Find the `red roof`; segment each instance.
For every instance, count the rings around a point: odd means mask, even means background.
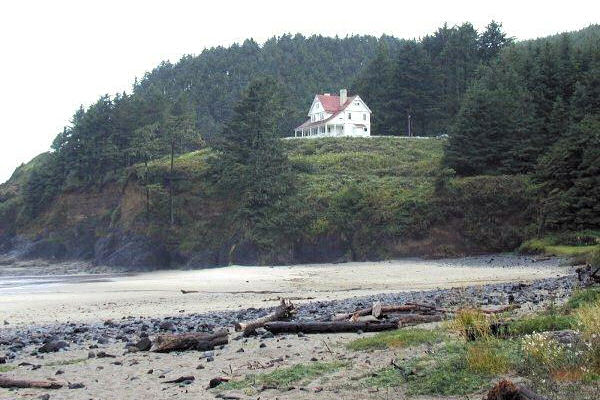
[[[340,97],[333,95],[317,95],[318,100],[323,105],[324,110],[330,113],[334,113],[344,108],[350,102],[353,97],[348,98],[346,102],[342,108],[340,105]]]
[[[357,96],[351,96],[347,98],[346,102],[342,105],[340,105],[340,97],[333,95],[328,95],[319,94],[317,97],[326,112],[333,114],[324,120],[320,120],[312,122],[309,120],[300,125],[296,129],[304,128],[317,125],[320,125],[327,122],[331,120],[335,117],[347,107]]]

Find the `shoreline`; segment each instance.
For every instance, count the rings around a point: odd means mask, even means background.
[[[296,266],[266,267],[246,267],[236,266],[196,270],[176,270],[104,275],[74,274],[63,277],[56,275],[27,278],[0,276],[0,300],[4,306],[0,318],[14,325],[27,326],[33,323],[92,322],[96,320],[117,319],[133,315],[149,318],[160,318],[179,313],[201,313],[227,311],[238,311],[248,308],[263,308],[276,303],[278,297],[300,298],[299,303],[309,300],[322,301],[343,301],[347,299],[393,293],[453,288],[509,282],[527,282],[567,275],[570,267],[560,266],[561,259],[552,259],[536,262],[531,258],[507,255],[495,255],[462,259],[448,259],[435,261],[414,259],[393,260],[381,262],[360,262],[340,264],[312,264]],[[184,295],[181,290],[193,292]],[[38,284],[31,283],[39,278]],[[11,279],[15,285],[9,286]]]

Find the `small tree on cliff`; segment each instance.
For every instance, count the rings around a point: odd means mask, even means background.
[[[290,163],[283,149],[278,129],[279,123],[285,112],[281,91],[276,81],[270,78],[263,78],[251,82],[234,108],[233,116],[219,137],[214,139],[212,146],[219,154],[212,161],[212,168],[218,188],[229,198],[235,200],[238,205],[234,218],[242,224],[245,232],[249,232],[257,228],[265,228],[276,222],[271,219],[273,209],[278,207],[293,187]],[[254,235],[255,240],[264,235]]]
[[[170,225],[174,225],[175,221],[174,200],[174,183],[175,179],[174,162],[176,154],[186,149],[193,142],[200,142],[200,137],[195,127],[195,115],[186,96],[181,96],[164,108],[156,122],[138,129],[136,133],[137,140],[133,142],[133,148],[137,157],[144,161],[147,174],[147,162],[158,154],[168,153],[170,166],[168,178],[169,208],[169,219]],[[147,191],[147,209],[149,200]],[[144,184],[148,183],[144,176]]]

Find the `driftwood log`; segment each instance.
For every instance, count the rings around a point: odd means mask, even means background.
[[[363,322],[335,321],[331,322],[327,321],[303,322],[284,322],[278,321],[265,324],[264,328],[275,334],[280,333],[329,333],[352,332],[362,331],[365,332],[374,332],[397,329],[399,324],[396,322]]]
[[[520,304],[510,304],[505,306],[491,309],[482,309],[478,310],[485,314],[495,314],[514,310],[520,308]]]
[[[418,314],[404,314],[400,318],[394,319],[397,321],[398,327],[402,327],[407,326],[424,323],[435,322],[440,321],[444,318],[443,314],[426,315]]]
[[[58,389],[62,388],[65,384],[56,381],[44,380],[13,379],[11,378],[0,376],[0,388],[27,388],[50,389]]]
[[[267,323],[274,321],[282,320],[288,318],[292,314],[294,310],[294,306],[290,301],[285,299],[281,299],[280,305],[271,313],[265,316],[252,321],[246,322],[239,322],[235,324],[235,331],[243,331],[245,335],[251,334],[258,328],[263,327]]]
[[[550,400],[547,398],[539,395],[535,393],[530,389],[525,386],[519,384],[515,384],[508,380],[502,380],[490,390],[484,400]]]
[[[400,305],[383,305],[380,303],[375,303],[372,307],[361,309],[351,313],[337,314],[333,316],[332,321],[358,320],[359,317],[363,316],[372,315],[377,318],[390,313],[411,312],[415,312],[419,311],[423,313],[445,312],[445,310],[437,309],[435,307],[412,303]]]
[[[159,335],[153,342],[153,345],[150,351],[164,353],[175,351],[197,350],[202,351],[212,350],[217,346],[227,344],[228,342],[228,330],[220,330],[214,333],[196,333],[174,334]]]

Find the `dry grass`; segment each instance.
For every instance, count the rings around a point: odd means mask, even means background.
[[[495,317],[487,315],[479,310],[470,308],[465,308],[458,311],[457,312],[454,319],[449,323],[449,328],[468,340],[471,340],[479,338],[489,338],[491,333],[490,330],[490,326]]]
[[[595,373],[600,373],[600,299],[595,302],[581,307],[577,312],[577,318],[579,322],[579,326],[585,342],[588,367]]]
[[[508,354],[501,348],[502,344],[496,340],[481,340],[483,341],[478,341],[468,347],[466,357],[469,370],[476,372],[487,374],[503,374],[509,372],[511,365],[511,361]]]

